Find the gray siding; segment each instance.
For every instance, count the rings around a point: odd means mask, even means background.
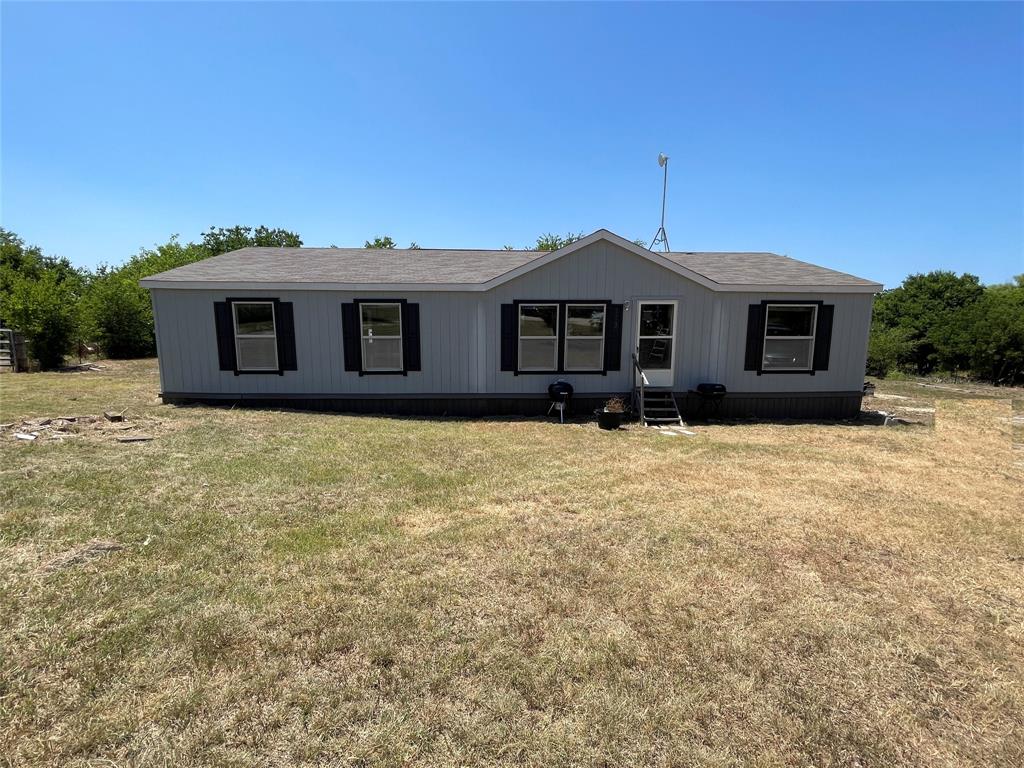
[[[676,299],[679,303],[674,389],[684,392],[702,381],[720,382],[736,393],[854,392],[862,385],[872,296],[864,294],[754,294],[713,292],[603,240],[487,292],[389,292],[385,295],[323,291],[240,291],[152,289],[162,390],[170,393],[352,395],[375,394],[541,394],[556,374],[518,375],[500,371],[500,305],[518,299],[604,299],[632,304],[624,316],[621,370],[603,375],[560,374],[582,393],[626,392],[633,386],[629,354],[635,342],[637,299]],[[769,298],[817,298],[836,306],[829,370],[810,375],[761,375],[743,370],[748,305]],[[298,370],[278,375],[236,375],[219,370],[212,304],[229,296],[277,297],[294,305]],[[422,371],[402,376],[363,376],[344,370],[340,304],[355,298],[405,298],[420,305]]]

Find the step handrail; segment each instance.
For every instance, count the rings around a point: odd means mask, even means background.
[[[639,375],[640,382],[639,391],[639,411],[641,423],[646,426],[645,411],[645,386],[650,384],[642,367],[639,362],[637,352],[632,353],[632,363],[635,370]],[[637,390],[634,387],[634,392]]]

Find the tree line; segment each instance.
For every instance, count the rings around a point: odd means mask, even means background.
[[[93,271],[74,267],[67,258],[45,255],[38,246],[29,246],[14,233],[0,228],[0,323],[24,333],[32,356],[44,370],[60,367],[68,354],[98,353],[111,358],[148,357],[156,354],[152,305],[147,291],[138,282],[148,276],[243,247],[301,247],[301,236],[281,228],[235,226],[209,228],[197,242],[182,243],[176,235],[155,248],[144,248],[120,266],[104,265]],[[967,375],[1002,385],[1024,382],[1024,274],[1007,284],[984,286],[975,275],[939,271],[909,276],[899,287],[880,293],[875,300],[866,373],[882,377],[898,373],[920,375],[947,373]],[[582,232],[563,235],[546,232],[524,250],[556,250],[582,238]],[[398,246],[390,236],[384,235],[365,241],[364,248],[392,249]],[[414,241],[408,248],[419,249]]]
[[[977,276],[943,271],[908,276],[899,287],[880,293],[875,299],[869,343],[867,374],[882,377],[898,373],[925,376],[934,374],[961,375],[1004,385],[1024,384],[1024,274],[1005,284],[982,285]]]

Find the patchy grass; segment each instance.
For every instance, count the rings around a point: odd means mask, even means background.
[[[154,363],[144,360],[90,373],[0,376],[0,421],[127,408],[156,440],[122,445],[101,430],[67,441],[0,442],[0,762],[13,765],[698,765],[939,766],[1019,764],[1024,757],[1024,538],[1021,467],[1010,452],[1009,400],[933,397],[935,428],[801,425],[700,426],[697,438],[667,438],[639,428],[610,435],[589,425],[396,419],[159,405]]]

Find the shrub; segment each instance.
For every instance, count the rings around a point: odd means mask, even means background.
[[[37,278],[20,275],[14,277],[4,304],[5,317],[10,324],[24,333],[30,354],[44,370],[57,368],[61,366],[74,341],[78,323],[77,303],[78,295],[74,281],[62,279],[55,270],[43,270]]]
[[[914,342],[910,340],[908,331],[900,327],[888,328],[882,327],[879,323],[873,322],[869,341],[866,371],[868,375],[883,378],[899,370],[904,363],[913,356]]]

